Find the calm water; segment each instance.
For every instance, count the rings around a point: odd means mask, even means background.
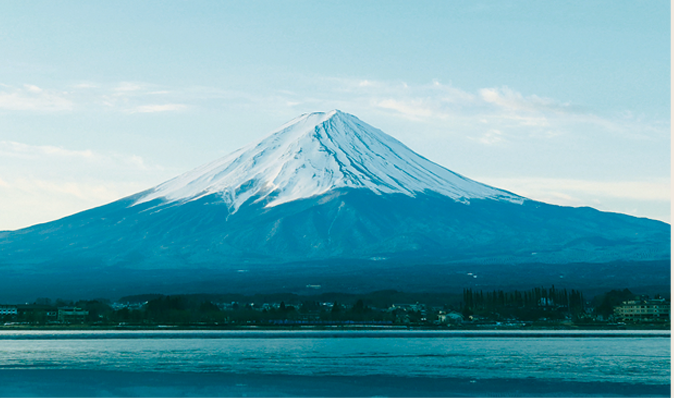
[[[0,381],[5,387],[5,395],[59,395],[59,389],[77,396],[77,386],[62,384],[49,386],[50,378],[77,372],[102,379],[92,386],[84,384],[84,394],[141,395],[302,395],[356,395],[370,394],[365,382],[384,383],[388,380],[407,380],[409,385],[386,385],[383,391],[388,395],[453,395],[491,395],[500,391],[507,395],[556,394],[544,388],[565,390],[566,395],[642,395],[668,395],[671,377],[670,344],[669,332],[538,333],[476,332],[212,332],[5,332],[0,332]],[[126,390],[115,391],[109,384],[119,385],[119,380],[135,375],[147,374],[161,377],[155,384],[143,380],[141,391],[131,382]],[[336,394],[320,393],[321,382],[336,384],[335,380],[362,380],[360,389],[353,392],[353,385],[346,385],[340,394],[338,383],[328,391]],[[275,390],[279,377],[308,384],[306,390]],[[426,380],[438,385],[427,390],[415,389],[415,381]],[[182,377],[200,377],[220,375],[225,378],[177,382]],[[36,384],[32,377],[39,374],[41,382],[31,387],[21,387],[20,383]],[[179,384],[167,387],[160,375],[171,375],[168,380]],[[457,389],[443,392],[436,388],[448,388],[455,385]],[[456,384],[439,385],[450,379]],[[48,383],[37,391],[40,383]]]

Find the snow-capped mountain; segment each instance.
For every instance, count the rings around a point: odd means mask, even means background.
[[[394,138],[350,115],[337,110],[325,113],[321,112],[305,114],[289,122],[259,142],[238,150],[225,157],[191,171],[160,185],[137,200],[136,204],[158,199],[174,202],[192,201],[216,193],[234,210],[252,198],[268,207],[321,195],[338,188],[365,188],[378,194],[401,193],[410,196],[425,192],[435,192],[458,201],[490,198],[521,204],[524,198],[468,179],[442,167],[417,154]]]
[[[351,115],[339,111],[306,114],[296,118],[257,143],[138,194],[52,222],[0,234],[0,298],[33,299],[37,297],[99,297],[150,292],[248,292],[301,291],[308,285],[334,290],[366,290],[389,289],[433,291],[469,287],[529,288],[543,284],[602,289],[648,286],[668,286],[670,267],[670,226],[662,222],[584,208],[562,207],[535,201],[465,178],[420,156],[395,139]]]

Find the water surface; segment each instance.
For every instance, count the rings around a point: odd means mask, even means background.
[[[539,395],[598,395],[629,396],[640,395],[665,396],[669,394],[671,360],[669,332],[523,332],[325,331],[135,331],[131,332],[51,331],[1,331],[0,337],[0,381],[5,387],[1,395],[59,395],[62,390],[78,396],[78,384],[84,395],[200,395],[416,395],[439,396],[504,394],[514,396]],[[81,382],[62,385],[67,378],[94,380],[95,386]],[[34,390],[57,382],[50,391]],[[34,385],[21,389],[17,382]]]

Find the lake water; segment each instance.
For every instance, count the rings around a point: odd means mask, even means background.
[[[671,358],[669,332],[435,332],[413,331],[190,331],[92,332],[70,331],[0,331],[0,396],[670,396]]]

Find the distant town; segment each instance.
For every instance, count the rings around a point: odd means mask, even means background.
[[[151,294],[125,297],[117,301],[110,301],[106,299],[70,301],[41,298],[32,303],[18,304],[0,304],[0,325],[4,328],[152,328],[160,327],[201,328],[350,328],[394,328],[509,329],[541,328],[618,329],[670,329],[670,297],[635,295],[627,289],[609,291],[588,301],[579,290],[557,289],[553,286],[549,288],[542,287],[524,291],[480,291],[465,289],[462,294],[422,293],[406,293],[392,290],[361,294],[326,293],[310,296],[284,293],[248,296],[231,294],[217,295],[210,294],[166,295]]]

